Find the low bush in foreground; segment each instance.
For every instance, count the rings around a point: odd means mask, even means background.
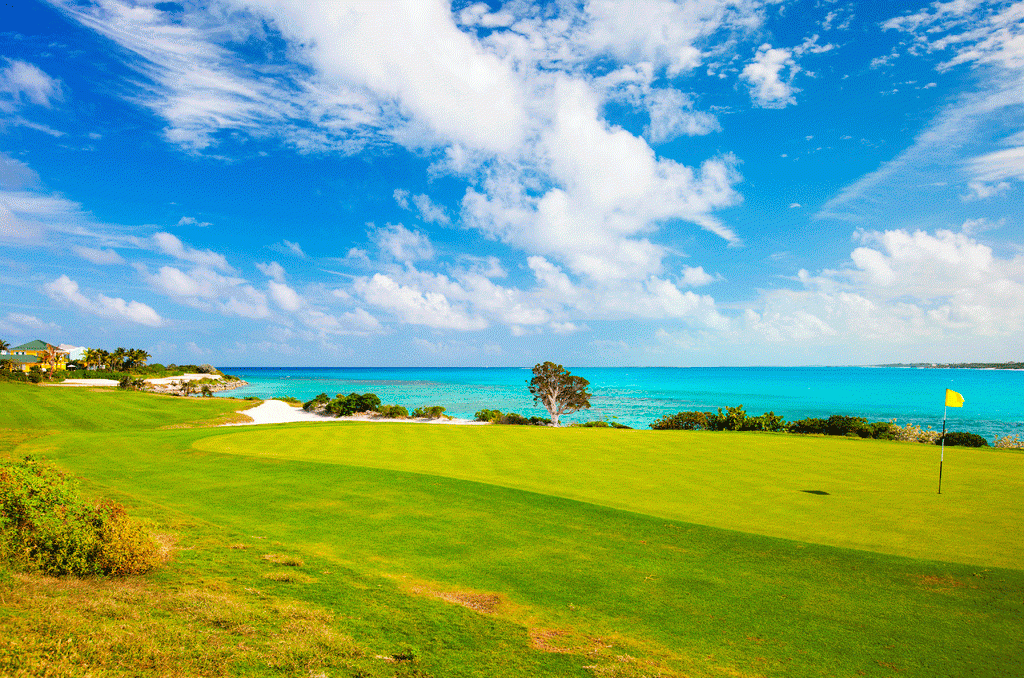
[[[946,446],[977,447],[988,447],[988,443],[986,439],[979,435],[969,432],[951,431],[947,431],[944,436],[940,436],[936,444],[942,444],[943,440]]]
[[[409,411],[404,406],[396,405],[383,405],[379,407],[378,412],[382,417],[391,419],[404,418],[409,418]]]
[[[597,421],[581,422],[577,422],[570,424],[570,427],[604,428],[631,429],[631,427],[612,421],[612,422],[601,420],[595,420]]]
[[[482,409],[475,414],[475,420],[489,422],[493,424],[510,425],[526,425],[547,426],[551,424],[551,419],[534,416],[528,418],[517,413],[512,412],[504,414],[499,410]]]
[[[437,419],[443,417],[446,407],[435,405],[433,406],[422,406],[414,409],[410,416],[414,418],[420,418]]]
[[[50,466],[27,459],[21,462],[0,462],[0,560],[17,570],[41,572],[50,575],[82,575],[101,574],[121,576],[144,573],[152,569],[157,561],[157,548],[141,526],[131,520],[121,505],[107,500],[94,505],[83,500],[74,481]]]

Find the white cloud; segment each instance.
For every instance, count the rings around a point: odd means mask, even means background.
[[[270,248],[281,253],[301,258],[305,258],[307,256],[298,243],[287,240],[282,240],[281,243],[276,243]]]
[[[0,318],[0,331],[8,335],[22,336],[34,334],[47,335],[51,338],[62,330],[60,326],[54,323],[41,320],[35,316],[19,313],[8,313],[4,318]],[[8,342],[16,345],[21,342]]]
[[[954,338],[961,342],[1016,337],[1024,323],[1024,256],[1005,260],[995,256],[990,248],[966,234],[943,230],[932,233],[897,229],[886,231],[859,231],[856,237],[864,244],[851,252],[850,266],[813,276],[802,270],[798,276],[802,289],[765,291],[759,304],[747,310],[736,326],[756,338],[777,342],[823,341],[825,345],[862,345],[868,339],[876,346],[939,345]]]
[[[44,291],[52,298],[58,301],[69,303],[87,312],[103,317],[119,319],[152,327],[159,327],[165,323],[157,312],[149,306],[140,302],[108,297],[102,294],[96,294],[92,300],[81,292],[78,283],[63,275],[55,280],[44,285]]]
[[[1009,188],[1008,180],[1024,181],[1024,146],[1018,146],[975,157],[968,160],[967,169],[971,177],[968,186],[976,197],[983,198],[989,197]]]
[[[449,3],[438,0],[390,5],[386,12],[378,4],[351,0],[226,2],[222,12],[186,10],[172,14],[111,0],[95,6],[56,0],[73,17],[139,56],[129,63],[155,82],[154,89],[135,97],[168,120],[168,138],[192,150],[205,148],[236,130],[256,137],[275,135],[306,149],[393,142],[438,153],[430,173],[456,172],[474,184],[463,200],[463,216],[483,231],[529,253],[551,256],[596,279],[623,277],[641,279],[660,270],[666,251],[655,236],[664,221],[686,220],[737,245],[740,238],[712,212],[739,202],[737,161],[728,155],[707,160],[698,169],[658,157],[645,140],[607,123],[601,112],[607,88],[594,78],[590,67],[611,56],[649,74],[673,77],[693,69],[760,28],[763,18],[760,3],[729,0],[681,3],[659,0],[554,5],[542,9],[530,3],[511,3],[496,14],[479,7],[458,14],[466,29],[459,28]],[[667,88],[647,89],[643,104],[651,115],[647,136],[656,143],[681,134],[705,134],[719,127],[713,114],[693,110],[690,96]],[[234,53],[237,43],[270,44],[265,31],[282,33],[295,66],[260,67]],[[399,189],[396,202],[416,207],[425,223],[445,224],[452,218],[426,195],[413,196]],[[481,34],[469,25],[511,28]],[[812,41],[792,51],[825,49]]]
[[[235,270],[227,263],[226,257],[210,250],[199,250],[184,245],[180,239],[170,233],[158,232],[151,237],[158,251],[180,260],[191,262],[200,266],[207,267],[230,273]]]
[[[103,265],[120,264],[124,263],[124,259],[115,251],[110,249],[99,249],[81,246],[73,246],[73,251],[79,256],[94,264]]]
[[[721,130],[720,124],[715,116],[706,112],[692,110],[693,99],[675,89],[660,88],[652,89],[645,100],[651,121],[643,133],[654,144],[663,143],[681,136],[698,136]]]
[[[418,210],[422,220],[427,223],[450,224],[451,221],[443,206],[438,205],[432,202],[428,195],[420,194],[413,198],[414,203]]]
[[[1010,188],[1009,181],[1019,180],[1019,159],[1012,148],[981,154],[976,146],[964,143],[986,137],[987,130],[1005,128],[1007,121],[1019,120],[1018,112],[1024,101],[1024,6],[1019,2],[998,6],[985,2],[939,2],[915,14],[893,18],[882,25],[887,29],[905,32],[913,42],[908,54],[950,54],[949,59],[938,66],[938,70],[946,71],[969,64],[988,66],[973,70],[972,79],[978,84],[945,106],[934,119],[915,139],[913,145],[875,171],[848,186],[824,206],[819,216],[855,220],[871,218],[873,209],[881,209],[887,213],[903,205],[917,187],[945,183],[965,184],[972,198],[989,198]],[[1015,147],[1024,145],[1010,137],[1003,145]],[[963,157],[965,148],[973,157]],[[1015,124],[1013,130],[1020,131],[1021,125]]]
[[[434,258],[434,251],[426,234],[418,231],[410,231],[400,224],[389,224],[385,226],[372,229],[368,235],[370,239],[385,254],[401,262],[423,260],[428,260]]]
[[[268,264],[258,263],[255,264],[258,270],[271,279],[279,283],[284,283],[285,271],[282,266],[275,261]]]
[[[266,295],[256,289],[242,278],[222,275],[208,268],[197,267],[187,272],[171,266],[164,266],[152,275],[143,267],[139,266],[138,269],[143,276],[155,289],[179,302],[205,311],[256,319],[271,317],[271,313],[267,306]]]
[[[452,222],[444,207],[433,202],[427,194],[412,195],[412,204],[410,204],[410,192],[402,189],[395,189],[393,195],[398,205],[404,209],[411,211],[415,208],[424,222],[448,225]]]
[[[201,222],[194,217],[187,216],[183,216],[177,223],[178,226],[183,226],[190,225],[200,227],[207,227],[212,225],[212,222]]]
[[[8,66],[0,71],[0,112],[11,112],[27,104],[33,104],[49,108],[53,102],[62,100],[63,96],[59,80],[53,79],[35,65],[22,61],[6,59]]]
[[[287,312],[294,312],[298,311],[303,307],[305,302],[296,291],[286,284],[269,280],[268,287],[271,297],[280,308]]]
[[[750,85],[752,101],[761,108],[779,109],[796,103],[795,94],[800,91],[792,85],[792,81],[801,69],[793,58],[793,52],[783,48],[773,48],[767,43],[759,47],[753,61],[744,67],[741,76]]]
[[[465,310],[454,305],[442,294],[435,292],[423,292],[413,287],[400,284],[388,276],[379,273],[370,278],[357,278],[354,287],[357,293],[369,303],[392,313],[401,321],[430,327],[468,331],[484,329],[488,324],[483,318],[471,316]]]

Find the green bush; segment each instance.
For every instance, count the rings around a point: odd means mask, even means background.
[[[631,427],[616,422],[612,422],[601,420],[596,421],[582,422],[577,422],[570,424],[570,427],[606,428],[625,429],[631,429]]]
[[[330,401],[329,397],[326,393],[322,393],[311,400],[303,404],[303,410],[309,411],[323,405],[327,405]]]
[[[337,416],[349,416],[357,413],[369,411],[376,412],[381,404],[381,400],[376,394],[370,393],[363,394],[351,393],[345,397],[338,393],[334,400],[327,404],[327,412]]]
[[[77,486],[71,479],[52,467],[27,459],[22,462],[0,462],[0,559],[19,570],[42,572],[49,575],[80,575],[103,574],[121,576],[147,572],[157,563],[157,549],[143,529],[129,518],[123,507],[110,501],[93,506],[81,499]]]
[[[495,422],[503,416],[500,410],[494,409],[483,409],[475,413],[475,421],[488,422]]]
[[[787,431],[791,433],[806,434],[825,434],[827,423],[826,419],[816,418],[808,418],[792,422],[787,426]]]
[[[409,418],[409,411],[404,406],[396,405],[384,405],[378,408],[378,412],[385,418],[389,418],[393,419],[398,418]]]
[[[303,404],[301,400],[297,398],[290,396],[282,396],[276,398],[276,399],[287,403],[291,405],[301,405]],[[200,381],[202,382],[206,381],[205,379]]]
[[[442,406],[424,406],[416,408],[410,415],[414,418],[425,418],[434,419],[441,418],[444,414],[446,408]]]
[[[650,428],[656,430],[708,430],[708,416],[714,416],[711,412],[688,411],[683,411],[672,415],[666,415],[650,424]]]
[[[948,431],[945,435],[940,437],[936,444],[942,444],[943,438],[946,446],[977,447],[987,447],[988,443],[986,439],[980,435],[968,432]]]

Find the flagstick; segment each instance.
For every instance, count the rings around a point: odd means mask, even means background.
[[[938,494],[941,494],[942,470],[944,455],[944,437],[946,426],[946,422],[947,406],[944,405],[944,413],[941,443],[940,462],[939,475]]]

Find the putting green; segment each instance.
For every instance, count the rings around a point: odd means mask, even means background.
[[[307,461],[414,472],[475,481],[558,496],[655,516],[758,534],[928,559],[1024,569],[1024,454],[963,448],[947,448],[942,495],[937,494],[938,447],[868,440],[744,433],[671,432],[566,428],[429,426],[410,424],[339,423],[329,425],[295,424],[236,431],[194,441],[195,449],[255,457]]]

